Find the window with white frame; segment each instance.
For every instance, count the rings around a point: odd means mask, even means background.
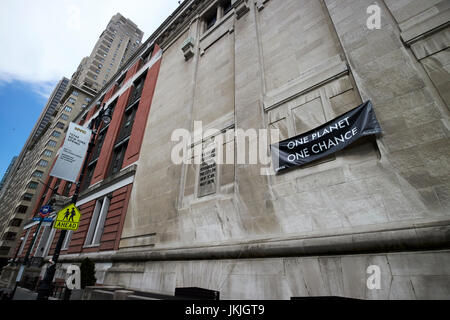
[[[56,229],[50,227],[51,231],[50,230],[50,234],[46,242],[45,248],[43,253],[43,257],[46,257],[48,255],[52,244],[56,233]]]
[[[69,248],[70,243],[73,233],[73,231],[67,231],[66,235],[63,242],[62,249],[63,250],[68,250]]]
[[[104,226],[106,218],[108,213],[110,202],[110,198],[111,197],[107,196],[103,198],[98,200],[97,200],[95,208],[92,217],[85,243],[85,246],[95,246],[100,245],[101,238],[103,234]]]
[[[51,240],[53,240],[54,234],[53,230],[57,231],[50,226],[46,226],[43,231],[36,251],[35,253],[35,257],[39,258],[43,258],[47,255],[50,245]]]

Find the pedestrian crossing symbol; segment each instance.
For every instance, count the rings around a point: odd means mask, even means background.
[[[80,211],[78,209],[73,203],[62,210],[58,212],[53,228],[63,230],[75,231],[78,230],[79,224],[81,217]]]

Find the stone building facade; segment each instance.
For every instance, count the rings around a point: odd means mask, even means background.
[[[86,221],[68,244],[68,251],[60,257],[62,278],[64,268],[87,257],[96,261],[98,284],[120,286],[127,289],[169,294],[179,287],[198,287],[219,291],[222,299],[289,299],[293,297],[337,296],[364,299],[426,299],[450,297],[449,217],[450,213],[450,167],[448,75],[449,51],[449,1],[380,0],[375,3],[381,18],[380,29],[369,29],[367,22],[371,17],[368,8],[375,2],[367,0],[241,0],[225,1],[187,0],[166,20],[115,78],[120,81],[148,51],[161,53],[158,70],[149,81],[149,70],[145,82],[152,82],[151,98],[142,104],[145,117],[138,117],[136,144],[129,144],[118,176],[109,179],[105,174],[117,133],[106,139],[89,187],[78,203]],[[202,184],[202,165],[172,163],[173,131],[182,128],[194,133],[196,121],[202,121],[204,129],[230,130],[279,129],[283,140],[311,130],[356,107],[370,99],[383,131],[382,135],[364,139],[334,155],[305,167],[274,176],[272,167],[245,164],[216,166],[212,185],[207,191]],[[90,248],[87,243],[92,217],[104,211],[106,200],[109,204],[103,216],[121,223],[106,225],[98,247]],[[110,104],[119,96],[114,117],[123,117],[126,89],[118,89],[110,82],[94,100]],[[236,150],[236,138],[227,134],[222,150]],[[197,143],[205,147],[218,136],[212,135]],[[126,187],[116,181],[120,175],[130,183]],[[379,285],[369,286],[373,275],[379,278]],[[270,143],[260,148],[269,154],[269,144],[277,142],[270,137]],[[102,98],[109,89],[116,93]],[[110,205],[115,197],[118,205]]]

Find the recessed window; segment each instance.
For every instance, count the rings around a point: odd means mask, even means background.
[[[232,8],[231,0],[227,0],[223,2],[222,3],[222,7],[224,11],[224,15],[226,15],[230,10],[231,12]]]
[[[20,224],[21,226],[23,220],[21,219],[13,219],[9,224],[10,226],[15,227],[20,227]]]
[[[82,183],[81,191],[82,189],[82,191],[86,190],[90,186],[96,166],[96,163],[94,163],[87,168],[87,172]]]
[[[51,157],[53,154],[54,153],[50,150],[46,149],[45,151],[44,149],[43,155],[47,157]]]
[[[218,9],[214,8],[208,12],[204,17],[205,27],[206,25],[206,30],[208,30],[214,26],[217,20],[217,10]]]
[[[53,137],[59,138],[61,136],[61,132],[55,131],[53,131],[52,134]]]
[[[110,169],[110,176],[115,174],[119,172],[121,170],[123,163],[128,144],[128,140],[115,148],[111,162]]]
[[[32,201],[33,195],[34,194],[29,193],[25,193],[22,198],[22,200],[30,202],[28,201]]]
[[[68,115],[64,114],[62,114],[60,118],[61,118],[61,120],[67,121],[69,117]]]
[[[60,129],[64,129],[65,127],[65,126],[62,122],[58,122],[55,127],[59,128]]]
[[[37,170],[33,173],[33,177],[35,177],[39,178],[43,177],[44,172]]]
[[[65,112],[69,112],[69,114],[72,110],[72,107],[68,106],[66,106],[64,110]]]
[[[71,189],[73,185],[73,183],[71,182],[67,182],[64,189],[63,193],[63,197],[64,196],[68,197]]]
[[[43,167],[44,167],[44,168],[48,166],[49,162],[48,164],[48,161],[44,160],[40,160],[38,164],[38,166]]]
[[[18,213],[23,214],[27,212],[28,208],[29,207],[25,206],[22,205],[20,206],[16,209],[17,214]]]
[[[78,96],[79,94],[79,92],[77,91],[73,91],[73,93],[71,93],[75,96]]]
[[[77,99],[71,98],[69,99],[69,103],[74,104],[75,104],[76,100]]]
[[[96,202],[96,205],[92,217],[87,236],[86,237],[85,246],[90,246],[99,245],[103,234],[104,226],[108,212],[110,203],[110,197],[104,197]]]
[[[73,233],[73,231],[68,231],[65,238],[64,239],[63,244],[61,249],[64,250],[68,250],[69,248],[70,243]]]
[[[38,185],[38,183],[36,182],[31,182],[28,184],[28,188],[33,190],[37,189]]]
[[[47,145],[47,146],[52,147],[56,147],[57,146],[57,142],[53,140],[50,140]]]

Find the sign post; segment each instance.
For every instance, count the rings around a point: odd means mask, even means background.
[[[78,230],[79,224],[81,218],[81,214],[77,207],[76,208],[75,204],[71,204],[59,212],[58,212],[53,228],[56,229],[71,231],[75,231]]]
[[[29,262],[29,258],[31,254],[31,252],[33,248],[43,222],[46,218],[52,211],[52,206],[48,205],[41,208],[39,214],[40,218],[38,218],[39,223],[36,231],[33,237],[33,239],[28,249],[23,262],[20,267],[19,272],[16,279],[16,283],[11,296],[13,300],[17,288],[19,284],[22,279],[25,269]]]
[[[77,230],[81,216],[75,205],[78,199],[81,183],[83,180],[90,156],[92,152],[96,135],[96,131],[92,132],[91,128],[100,126],[99,120],[95,119],[91,121],[89,129],[77,125],[73,123],[70,124],[62,152],[59,157],[50,175],[68,181],[77,182],[76,189],[72,199],[72,204],[58,213],[58,217],[55,221],[55,226],[59,226],[62,231],[58,240],[53,257],[51,261],[51,265],[47,268],[44,278],[39,287],[37,300],[47,300],[51,293],[53,279],[56,272],[56,264],[58,261],[61,249],[68,230]],[[80,172],[81,163],[83,163],[79,180],[77,181],[77,177]],[[67,209],[69,209],[68,222],[66,217]],[[77,218],[79,222],[75,222]]]

